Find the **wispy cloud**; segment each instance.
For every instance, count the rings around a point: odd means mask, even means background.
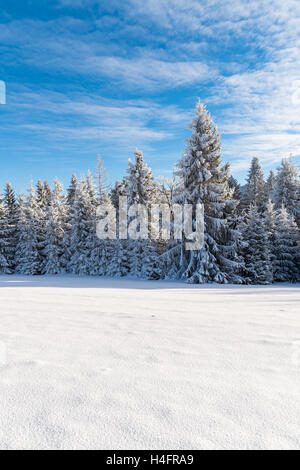
[[[132,148],[137,145],[152,149],[160,156],[159,145],[169,165],[169,154],[176,159],[180,157],[186,125],[191,117],[193,104],[197,95],[206,102],[223,136],[223,150],[225,158],[231,160],[236,171],[246,169],[252,156],[258,155],[266,166],[275,165],[280,158],[291,153],[300,157],[300,93],[300,38],[300,4],[298,0],[238,0],[234,2],[227,0],[145,0],[111,1],[89,0],[57,0],[52,19],[31,19],[7,20],[0,27],[0,48],[3,62],[14,76],[19,69],[21,78],[40,75],[47,81],[35,88],[27,81],[23,87],[8,87],[10,102],[6,109],[5,128],[27,133],[30,139],[43,139],[51,149],[64,145],[73,148],[81,142],[92,151],[99,146],[111,146],[112,151]]]
[[[109,145],[117,149],[126,149],[131,151],[137,145],[149,148],[155,142],[174,139],[176,130],[183,128],[191,116],[175,105],[164,105],[148,100],[115,100],[100,97],[96,95],[66,94],[44,90],[37,92],[23,87],[19,90],[16,86],[16,91],[10,95],[10,102],[7,108],[7,121],[2,127],[6,133],[14,134],[27,131],[27,136],[31,135],[31,139],[42,138],[47,141],[51,141],[52,146],[64,144],[70,148],[89,142],[89,146],[94,144],[99,147]],[[16,112],[20,119],[16,119]]]

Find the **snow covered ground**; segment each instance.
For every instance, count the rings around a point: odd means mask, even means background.
[[[285,285],[265,287],[207,286],[189,286],[177,283],[92,278],[0,276],[0,449],[216,449],[295,449],[300,448],[300,287]]]

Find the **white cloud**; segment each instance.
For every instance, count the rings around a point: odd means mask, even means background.
[[[137,145],[149,150],[155,143],[175,138],[176,133],[180,129],[184,129],[186,123],[190,119],[190,115],[174,105],[164,106],[152,100],[115,100],[103,98],[96,95],[86,95],[71,93],[67,95],[46,90],[35,91],[17,86],[15,92],[10,94],[10,102],[7,108],[9,113],[6,124],[1,128],[6,135],[20,136],[18,140],[22,140],[20,135],[25,132],[29,141],[43,140],[53,148],[58,148],[63,143],[68,148],[83,147],[87,145],[91,148],[109,146],[114,149],[124,149],[131,152]]]
[[[177,139],[177,129],[184,128],[190,118],[190,112],[177,106],[177,96],[173,89],[189,88],[189,97],[199,94],[214,111],[216,123],[224,136],[223,145],[225,158],[233,159],[235,169],[246,169],[252,156],[258,155],[266,165],[275,164],[282,156],[290,154],[299,155],[300,112],[300,56],[299,52],[300,2],[296,0],[241,0],[233,1],[205,0],[136,0],[103,2],[94,0],[60,0],[59,6],[88,9],[92,5],[98,4],[99,9],[93,9],[93,15],[85,15],[86,20],[73,19],[71,9],[68,16],[49,21],[22,20],[0,25],[0,37],[4,60],[14,66],[25,65],[53,74],[58,73],[71,83],[74,76],[83,83],[81,93],[72,98],[54,94],[35,97],[27,92],[28,104],[23,94],[23,106],[30,108],[30,99],[38,103],[47,121],[46,113],[56,113],[56,124],[49,127],[58,139],[117,140],[124,145],[148,145],[168,139]],[[122,90],[123,94],[152,96],[152,100],[101,100],[87,93],[86,81],[106,86],[113,97],[115,90]],[[29,124],[31,131],[47,134],[48,125],[35,123],[32,118]],[[163,104],[165,91],[173,93],[168,105]],[[177,140],[179,158],[183,143]],[[79,129],[72,129],[71,122],[76,122]],[[119,15],[110,15],[117,10]],[[64,120],[71,124],[66,126]]]

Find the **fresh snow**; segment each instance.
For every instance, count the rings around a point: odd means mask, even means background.
[[[0,341],[0,449],[281,449],[300,449],[300,285],[245,286],[187,285],[181,283],[65,276],[51,277],[0,276],[0,306],[1,316]]]

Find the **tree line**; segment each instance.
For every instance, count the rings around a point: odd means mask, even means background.
[[[103,180],[103,165],[99,163],[97,179],[90,174],[79,179],[73,175],[66,194],[60,181],[56,179],[52,188],[48,182],[38,181],[36,187],[31,183],[28,195],[16,194],[8,182],[0,199],[0,274],[11,274],[38,275],[67,273],[79,275],[110,276],[118,277],[131,276],[149,279],[183,279],[190,283],[216,282],[221,283],[267,284],[280,281],[295,282],[300,280],[299,228],[300,222],[300,186],[297,168],[287,158],[282,160],[276,174],[272,170],[266,182],[258,158],[253,158],[245,187],[241,187],[231,174],[229,164],[222,165],[220,136],[205,106],[198,101],[195,116],[190,126],[192,132],[182,156],[175,166],[173,179],[155,179],[141,152],[136,150],[133,161],[129,160],[127,175],[111,187],[105,187]],[[96,233],[97,209],[102,205],[114,207],[118,211],[119,196],[127,196],[129,205],[142,204],[149,208],[154,204],[204,204],[205,245],[199,250],[189,251],[185,249],[185,240],[142,239],[132,240],[99,240]]]

